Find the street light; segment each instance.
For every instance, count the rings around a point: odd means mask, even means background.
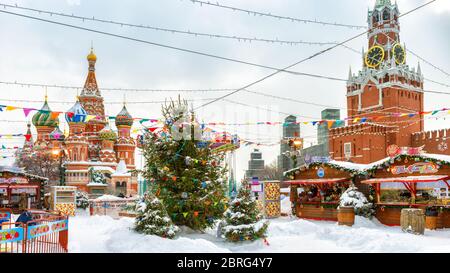
[[[293,151],[293,152],[290,153],[291,157],[291,158],[293,161],[293,167],[295,168],[297,165],[297,158],[301,155],[300,151],[303,147],[303,139],[299,138],[289,139],[289,145]]]

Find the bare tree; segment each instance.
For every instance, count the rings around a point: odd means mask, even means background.
[[[59,181],[60,177],[60,165],[59,158],[54,156],[53,154],[47,151],[43,150],[29,149],[25,149],[27,150],[18,151],[16,155],[16,166],[24,169],[28,173],[44,177],[49,178],[49,182]]]

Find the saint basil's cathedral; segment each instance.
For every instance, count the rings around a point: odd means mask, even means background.
[[[87,58],[89,64],[88,73],[84,87],[73,106],[65,113],[65,118],[69,126],[69,133],[67,137],[60,129],[58,116],[53,116],[46,97],[45,102],[40,111],[33,116],[32,122],[37,131],[37,141],[30,140],[27,146],[40,147],[46,149],[59,149],[65,151],[64,163],[65,173],[65,185],[74,186],[93,195],[100,195],[107,193],[116,195],[121,194],[127,196],[137,194],[137,178],[135,174],[128,172],[136,169],[135,164],[135,156],[136,142],[131,136],[131,128],[133,124],[133,119],[125,105],[114,119],[117,129],[117,133],[110,128],[108,120],[105,114],[103,99],[96,80],[95,67],[97,58],[92,49]],[[91,171],[103,174],[105,180],[101,182],[93,181]],[[96,118],[87,121],[87,115],[96,116]],[[30,125],[28,125],[28,133],[31,134]]]
[[[399,11],[397,3],[392,4],[390,0],[377,0],[374,9],[368,11],[368,52],[362,52],[362,59],[363,69],[357,74],[353,74],[350,68],[347,83],[347,113],[349,118],[347,126],[329,129],[329,148],[330,156],[336,160],[367,164],[385,158],[387,148],[391,145],[396,145],[400,147],[422,147],[425,152],[436,154],[450,154],[450,128],[433,131],[424,131],[424,116],[416,113],[424,113],[424,77],[419,63],[416,69],[409,67],[406,63],[406,50],[400,39]],[[379,116],[389,116],[380,119]]]

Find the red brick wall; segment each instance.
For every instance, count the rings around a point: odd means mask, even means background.
[[[429,153],[450,155],[450,129],[444,129],[440,130],[416,133],[412,135],[412,147],[419,147],[425,144],[424,150]],[[445,146],[447,147],[445,150]]]

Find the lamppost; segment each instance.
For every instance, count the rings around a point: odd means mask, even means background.
[[[288,143],[292,150],[289,154],[290,154],[291,158],[293,161],[293,167],[294,169],[297,165],[298,157],[301,156],[301,150],[303,147],[303,140],[300,138],[292,138],[294,139],[290,139]]]
[[[59,147],[57,148],[52,150],[52,155],[59,158],[59,171],[60,181],[59,185],[64,187],[65,183],[65,168],[63,165],[65,156],[65,152],[63,148],[59,148]]]

